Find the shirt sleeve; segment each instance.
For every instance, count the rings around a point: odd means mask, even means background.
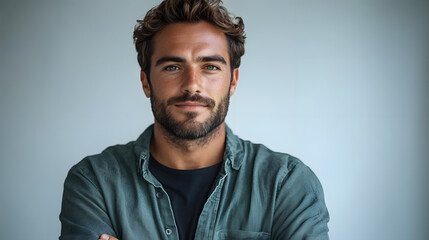
[[[116,237],[116,235],[106,210],[105,203],[102,193],[95,183],[94,179],[91,179],[92,173],[89,169],[78,164],[70,170],[64,184],[64,188],[62,204],[60,216],[61,226],[61,233],[60,240],[96,240],[101,234],[105,233]]]
[[[315,175],[308,167],[299,162],[291,171],[288,171],[278,189],[276,203],[276,209],[274,215],[273,229],[272,233],[273,239],[303,240],[329,240],[327,224],[329,220],[329,214],[325,204],[323,190],[319,181]]]

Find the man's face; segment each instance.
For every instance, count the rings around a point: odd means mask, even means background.
[[[223,123],[228,109],[230,95],[234,93],[238,77],[238,69],[234,69],[232,75],[227,42],[225,34],[209,23],[200,22],[198,23],[179,23],[167,25],[163,30],[156,34],[152,41],[154,49],[151,59],[150,81],[142,71],[142,82],[146,96],[151,98],[151,104],[156,123],[160,124],[165,130],[177,137],[184,139],[195,139],[203,137]]]

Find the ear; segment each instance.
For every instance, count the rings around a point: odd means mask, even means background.
[[[233,69],[232,78],[230,86],[230,95],[231,97],[234,93],[236,89],[239,76],[239,70],[240,69],[236,68],[234,70]]]
[[[143,90],[147,98],[150,98],[151,94],[151,92],[149,80],[147,77],[146,73],[143,71],[141,71],[140,79],[141,79]]]

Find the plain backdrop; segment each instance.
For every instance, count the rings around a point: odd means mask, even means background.
[[[323,185],[330,214],[330,238],[336,240],[429,240],[429,166],[428,161],[429,149],[429,1],[397,0],[285,0],[224,0],[231,12],[244,18],[247,32],[246,53],[242,60],[238,89],[232,99],[227,122],[236,134],[257,143],[263,143],[273,150],[290,153],[300,158],[316,173]],[[107,146],[134,140],[153,120],[149,102],[142,93],[132,34],[136,19],[142,18],[149,9],[160,2],[155,0],[109,1],[102,0],[24,1],[1,1],[0,12],[0,137],[0,235],[2,239],[22,240],[27,239],[45,240],[58,238],[60,231],[59,216],[63,183],[69,168],[87,155],[99,153]]]

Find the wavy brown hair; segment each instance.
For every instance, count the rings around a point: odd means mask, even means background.
[[[244,24],[242,18],[232,16],[222,4],[222,0],[164,0],[162,3],[148,11],[148,12],[143,20],[138,20],[134,30],[133,38],[138,55],[137,58],[142,71],[149,75],[150,71],[150,59],[153,52],[153,46],[152,41],[153,37],[167,25],[182,22],[186,22],[195,23],[201,21],[205,21],[215,26],[225,34],[228,44],[229,55],[231,64],[231,70],[239,67],[241,62],[241,57],[244,53],[244,45],[245,39]]]

